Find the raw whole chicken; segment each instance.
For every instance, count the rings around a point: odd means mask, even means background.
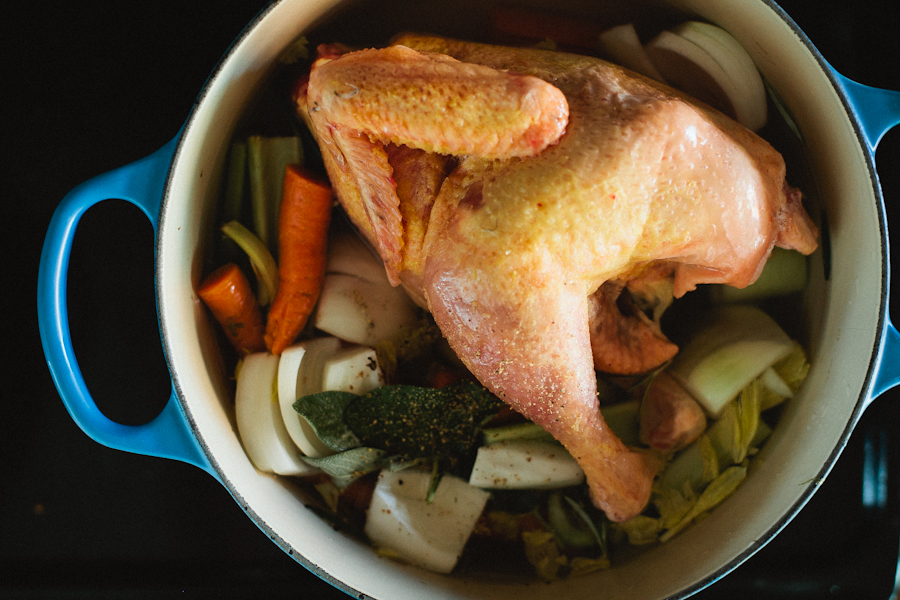
[[[817,231],[801,205],[799,192],[786,186],[784,159],[762,139],[717,112],[677,92],[598,59],[542,50],[500,47],[434,37],[406,35],[387,48],[352,51],[337,45],[322,46],[307,82],[296,88],[297,109],[315,134],[339,200],[354,223],[380,253],[392,283],[401,284],[428,310],[457,354],[481,382],[512,407],[556,436],[584,469],[594,503],[614,521],[624,521],[643,511],[659,463],[651,454],[626,447],[608,428],[599,414],[595,370],[631,374],[645,372],[668,360],[678,350],[658,329],[658,310],[700,283],[724,283],[742,288],[755,280],[774,245],[810,253],[816,248]]]

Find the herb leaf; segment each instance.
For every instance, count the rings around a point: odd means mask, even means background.
[[[467,381],[461,381],[443,388],[427,388],[405,385],[388,385],[373,390],[350,403],[344,411],[344,421],[364,445],[385,450],[390,454],[411,457],[456,458],[468,455],[480,441],[478,437],[483,424],[495,415],[504,404],[481,385]]]
[[[306,419],[316,434],[327,447],[336,452],[341,452],[360,446],[361,442],[353,432],[345,423],[343,416],[347,406],[359,397],[351,392],[342,392],[334,391],[329,392],[307,395],[296,400],[293,407],[302,417]]]
[[[382,468],[386,463],[384,451],[377,449],[365,447],[359,447],[321,458],[303,457],[305,461],[321,470],[332,477],[336,487],[343,489],[359,477],[368,473]]]

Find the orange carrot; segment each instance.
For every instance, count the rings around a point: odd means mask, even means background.
[[[318,299],[324,278],[326,259],[326,244],[332,204],[332,190],[328,183],[298,165],[288,165],[285,171],[283,194],[279,217],[279,283],[275,298],[269,312],[265,336],[266,345],[273,354],[279,355],[300,334]]]
[[[264,328],[258,303],[247,278],[237,265],[230,263],[217,269],[204,280],[198,290],[198,294],[211,311],[224,330],[232,345],[241,355],[265,350]]]

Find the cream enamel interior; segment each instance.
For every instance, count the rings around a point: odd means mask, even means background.
[[[259,86],[263,85],[280,50],[331,10],[332,1],[283,0],[270,8],[243,36],[208,83],[178,149],[163,206],[158,244],[158,286],[160,317],[167,356],[182,403],[209,458],[238,503],[282,548],[349,588],[375,598],[455,598],[530,599],[568,597],[640,600],[682,596],[726,572],[768,538],[806,499],[842,445],[857,414],[878,337],[884,292],[882,223],[865,153],[829,79],[793,29],[766,3],[743,0],[682,0],[676,4],[730,30],[750,51],[764,75],[783,98],[803,130],[830,230],[832,254],[831,279],[824,281],[821,251],[814,255],[807,313],[813,369],[802,394],[794,400],[742,488],[709,516],[669,542],[609,571],[554,584],[474,581],[436,575],[382,559],[366,547],[340,535],[301,505],[293,488],[283,480],[255,471],[240,446],[210,325],[195,294],[205,242],[210,235],[210,220],[230,136]],[[449,10],[467,15],[464,1]],[[472,3],[476,15],[486,3]],[[574,2],[576,10],[587,10],[584,3]]]

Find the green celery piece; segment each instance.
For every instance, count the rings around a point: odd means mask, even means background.
[[[629,401],[600,406],[601,415],[608,426],[624,444],[635,446],[640,445],[639,422],[640,400],[629,400]]]
[[[227,222],[240,218],[243,203],[247,166],[247,145],[243,142],[236,142],[231,146],[223,210],[223,221]]]
[[[681,492],[687,483],[693,491],[698,491],[702,489],[719,475],[719,461],[717,453],[708,435],[703,434],[676,455],[665,467],[656,484],[657,489],[672,489]]]
[[[641,514],[621,523],[616,524],[617,528],[625,532],[631,545],[646,545],[657,541],[661,528],[660,520]]]
[[[259,284],[258,289],[258,301],[261,306],[265,306],[274,299],[277,290],[278,280],[278,267],[273,256],[259,238],[237,221],[229,221],[222,226],[221,231],[236,243],[248,256]]]
[[[568,561],[567,557],[561,553],[554,534],[545,530],[535,530],[531,531],[523,531],[521,535],[527,559],[534,569],[539,578],[549,582],[560,578],[560,570],[567,565]]]
[[[735,465],[727,469],[705,489],[693,506],[679,522],[660,536],[660,542],[666,542],[692,522],[696,518],[717,505],[734,492],[746,476],[747,470],[745,466]]]
[[[351,392],[334,391],[303,396],[294,402],[293,407],[295,411],[308,421],[316,434],[329,449],[336,452],[342,452],[362,445],[359,439],[346,424],[343,417],[346,407],[359,397]]]
[[[386,454],[383,450],[365,447],[359,447],[324,457],[318,458],[303,456],[304,461],[320,469],[327,474],[331,476],[336,486],[341,489],[345,488],[358,478],[366,474],[382,468],[386,463]]]
[[[756,434],[760,418],[760,405],[759,380],[757,379],[746,386],[737,398],[737,406],[739,418],[739,445],[737,450],[735,464],[739,463],[744,460]]]
[[[250,187],[255,233],[273,255],[277,254],[277,236],[278,218],[283,190],[285,169],[288,164],[303,164],[303,152],[299,137],[273,137],[251,136],[247,138],[247,147]]]
[[[487,445],[508,441],[517,440],[542,440],[551,442],[555,441],[551,434],[538,425],[530,421],[528,422],[483,429],[484,444]]]
[[[710,286],[711,299],[717,302],[725,303],[742,302],[753,302],[774,297],[786,295],[802,291],[807,284],[807,258],[799,252],[778,247],[774,247],[761,273],[755,282],[744,288],[737,288],[722,284]]]

